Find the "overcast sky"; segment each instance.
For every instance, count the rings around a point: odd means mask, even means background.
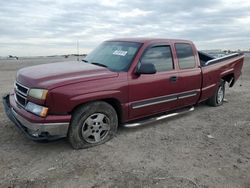
[[[102,41],[107,39],[121,37],[153,37],[176,38],[189,39],[195,42],[199,49],[215,49],[219,48],[226,49],[250,49],[250,0],[154,0],[150,1],[124,0],[55,0],[51,1],[47,0],[9,0],[0,2],[0,56],[12,55],[25,56],[41,55],[64,54],[76,53],[76,41],[79,40],[80,46],[80,53],[85,53],[89,51]]]

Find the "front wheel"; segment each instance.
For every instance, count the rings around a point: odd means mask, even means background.
[[[79,149],[86,148],[98,145],[104,143],[112,138],[116,134],[118,125],[118,120],[116,112],[112,106],[105,102],[101,101],[96,101],[98,102],[93,102],[82,106],[77,109],[73,114],[72,120],[69,128],[68,137],[69,141],[74,149]]]
[[[221,80],[219,84],[217,89],[212,97],[207,100],[207,103],[211,106],[219,106],[223,104],[223,102],[225,94],[225,81],[223,80]]]

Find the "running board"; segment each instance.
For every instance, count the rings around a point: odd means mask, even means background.
[[[155,117],[153,117],[146,119],[140,120],[133,123],[129,123],[123,124],[123,127],[131,128],[132,127],[136,127],[147,124],[152,123],[156,121],[162,120],[165,119],[179,115],[181,115],[189,112],[194,111],[194,107],[192,107],[187,109],[187,108],[173,112],[173,113],[166,114]]]

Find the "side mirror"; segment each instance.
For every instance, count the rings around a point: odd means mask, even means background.
[[[136,73],[137,75],[144,74],[155,74],[156,72],[156,70],[154,64],[148,63],[144,64],[141,64],[139,68],[137,69]]]

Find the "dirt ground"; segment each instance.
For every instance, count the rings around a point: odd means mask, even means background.
[[[126,188],[133,187],[197,187],[236,188],[241,187],[250,188],[250,80],[250,58],[245,60],[242,80],[238,81],[235,87],[226,90],[226,97],[228,101],[222,106],[214,108],[201,104],[192,113],[136,128],[119,128],[118,134],[115,138],[103,145],[83,150],[73,150],[66,139],[49,143],[37,143],[27,139],[17,131],[13,124],[9,121],[4,113],[2,103],[0,106],[0,187],[91,187],[95,188],[102,187],[122,187]],[[16,71],[22,67],[48,62],[65,61],[71,60],[72,57],[67,59],[55,57],[49,58],[33,58],[17,60],[0,60],[0,95],[7,93],[12,89]]]

